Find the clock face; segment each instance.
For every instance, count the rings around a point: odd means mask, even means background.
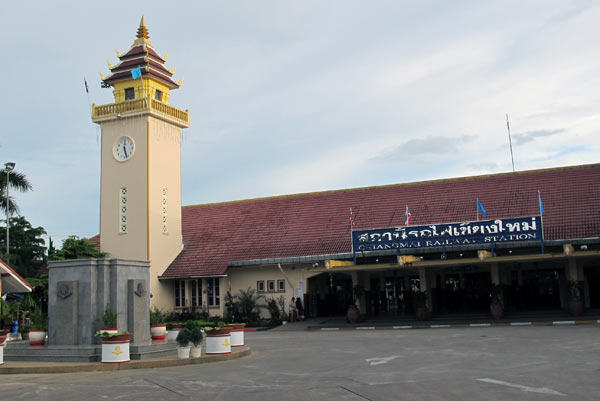
[[[121,136],[115,143],[113,149],[113,153],[115,158],[119,161],[123,162],[131,158],[135,150],[135,146],[133,141],[131,137],[125,136]]]

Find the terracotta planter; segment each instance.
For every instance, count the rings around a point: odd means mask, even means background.
[[[360,313],[358,309],[355,305],[350,305],[347,312],[347,318],[348,322],[353,324],[358,322],[360,314]]]
[[[122,334],[106,338],[101,338],[102,346],[102,356],[101,363],[123,363],[130,362],[130,349],[129,347],[132,334],[128,333],[129,334]]]
[[[583,303],[581,298],[577,297],[578,298],[571,298],[569,301],[568,309],[569,307],[569,313],[573,316],[578,316],[582,314],[583,310]]]
[[[235,323],[233,324],[228,324],[224,327],[230,327],[231,329],[231,346],[234,347],[244,346],[244,331],[246,324],[244,323]]]
[[[166,324],[160,324],[158,325],[152,325],[150,329],[151,330],[151,334],[152,340],[165,340],[166,338]]]
[[[45,344],[45,340],[47,333],[45,330],[36,330],[32,329],[29,333],[29,345],[32,346],[42,346]]]

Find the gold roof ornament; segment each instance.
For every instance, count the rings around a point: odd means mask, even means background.
[[[175,66],[170,70],[168,71],[172,74],[174,74],[175,70],[176,70],[176,66]]]
[[[121,56],[121,54],[118,49],[115,49],[117,56],[118,57],[120,58]]]
[[[109,69],[111,69],[112,71],[113,67],[109,60],[108,59],[106,60],[109,67]]]
[[[141,44],[145,44],[150,46],[153,47],[153,46],[149,40],[149,32],[147,27],[146,26],[145,22],[145,18],[142,14],[142,17],[137,32],[137,38],[134,42],[133,46]]]

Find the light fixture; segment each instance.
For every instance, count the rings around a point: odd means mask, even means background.
[[[9,236],[10,216],[10,212],[9,214],[10,209],[9,204],[10,206],[9,189],[9,176],[10,172],[15,168],[16,163],[12,162],[8,162],[3,166],[5,166],[6,176],[6,255],[9,256]]]
[[[580,248],[580,250],[585,251],[588,249],[588,246],[584,244],[585,245],[581,245]]]

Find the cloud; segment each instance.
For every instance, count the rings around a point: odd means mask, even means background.
[[[474,136],[465,135],[456,138],[435,136],[428,136],[424,138],[411,139],[391,149],[383,151],[372,160],[379,161],[393,161],[403,159],[407,157],[414,156],[432,154],[438,155],[455,153],[459,151],[459,146],[470,142],[474,140]]]
[[[518,145],[522,145],[535,140],[536,138],[552,136],[561,133],[562,133],[566,130],[562,128],[561,129],[549,130],[540,130],[530,131],[522,133],[512,135],[513,141],[514,146]]]

